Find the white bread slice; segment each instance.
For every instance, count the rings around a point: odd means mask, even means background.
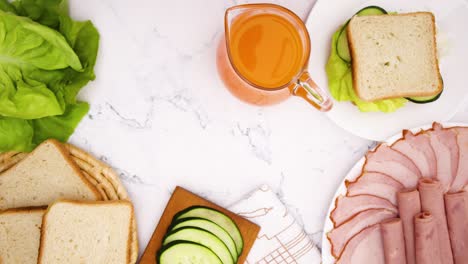
[[[66,149],[57,140],[47,140],[36,148],[36,149],[20,162],[0,175],[0,210],[11,208],[28,207],[46,206],[58,199],[87,200],[100,200],[101,196],[94,186],[85,178],[75,163],[70,157]]]
[[[14,264],[18,263],[27,264],[35,264],[37,263],[40,238],[40,232],[42,221],[42,219],[45,209],[11,209],[0,213],[0,263],[7,264]]]
[[[50,205],[43,219],[38,263],[47,264],[63,263],[78,264],[84,263],[91,264],[126,264],[130,262],[130,254],[131,232],[133,213],[133,207],[130,202],[121,200],[116,201],[84,202],[67,201],[65,200],[56,202]]]
[[[392,15],[356,16],[352,18],[347,28],[348,40],[352,58],[353,84],[356,93],[362,100],[369,101],[392,98],[426,96],[436,95],[442,91],[442,87],[437,56],[435,21],[434,15],[429,12],[412,13]]]

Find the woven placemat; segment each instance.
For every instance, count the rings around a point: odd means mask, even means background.
[[[111,167],[79,148],[70,144],[65,143],[64,146],[72,158],[81,170],[83,174],[91,184],[95,186],[102,196],[103,200],[130,200],[129,196],[115,171]],[[17,152],[12,152],[0,153],[0,173],[10,168],[27,156],[27,153]],[[130,252],[130,263],[136,263],[138,256],[138,245],[136,221],[134,215],[132,221],[132,232]]]

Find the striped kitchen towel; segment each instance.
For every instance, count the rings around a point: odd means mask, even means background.
[[[229,209],[243,217],[259,225],[261,229],[256,241],[247,258],[246,264],[265,264],[269,263],[280,264],[317,264],[321,263],[321,257],[320,253],[310,238],[305,232],[302,227],[288,211],[286,207],[269,187],[264,185],[233,205]]]

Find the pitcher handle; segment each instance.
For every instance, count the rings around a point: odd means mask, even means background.
[[[330,97],[328,93],[317,85],[312,79],[307,71],[304,71],[298,80],[296,85],[291,90],[293,95],[298,96],[302,98],[308,102],[313,106],[319,110],[325,112],[330,110],[333,106],[333,102]]]

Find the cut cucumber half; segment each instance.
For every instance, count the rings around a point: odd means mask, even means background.
[[[197,227],[207,231],[213,234],[221,240],[226,246],[229,250],[233,259],[237,260],[239,255],[237,252],[236,245],[234,241],[230,235],[222,228],[218,225],[208,220],[200,218],[186,218],[175,222],[171,225],[170,229],[175,230],[179,229],[183,227]]]
[[[195,243],[187,241],[174,241],[162,247],[157,256],[157,263],[162,264],[208,264],[223,264],[216,254],[208,248],[202,245]]]
[[[182,219],[191,218],[202,218],[210,221],[216,224],[225,230],[231,236],[235,243],[238,255],[242,254],[243,246],[243,239],[241,234],[237,226],[232,219],[223,213],[211,208],[202,206],[194,206],[186,209],[180,212],[174,216],[174,222]]]
[[[351,55],[349,50],[349,46],[347,36],[347,27],[349,23],[349,19],[342,28],[339,34],[336,44],[336,50],[339,57],[344,61],[348,63],[352,62],[351,61]],[[376,6],[368,6],[358,11],[355,15],[359,16],[380,15],[387,14],[387,11],[380,7]]]
[[[174,230],[167,234],[163,242],[163,246],[167,245],[172,242],[177,241],[188,241],[199,244],[205,246],[215,253],[220,260],[221,260],[223,264],[233,264],[237,261],[232,258],[231,254],[229,250],[223,242],[217,237],[213,234],[205,230],[199,228],[193,227],[183,227],[179,229]]]

